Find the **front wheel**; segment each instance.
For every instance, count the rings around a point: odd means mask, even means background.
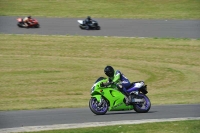
[[[149,99],[145,94],[141,93],[137,94],[141,97],[143,97],[144,102],[142,103],[138,103],[134,104],[134,110],[138,113],[145,113],[149,111],[151,107],[151,103]]]
[[[40,28],[40,26],[41,25],[37,24],[33,27],[38,28]]]
[[[92,112],[97,115],[104,115],[108,110],[108,103],[105,101],[107,100],[101,99],[101,103],[99,103],[95,97],[92,97],[89,102],[89,107]]]
[[[97,25],[96,30],[100,30],[101,28],[102,27],[98,26]]]

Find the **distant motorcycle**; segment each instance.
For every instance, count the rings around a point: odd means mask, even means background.
[[[101,27],[99,25],[97,21],[93,20],[92,19],[92,23],[88,25],[86,25],[84,24],[84,20],[77,20],[77,21],[79,24],[80,29],[91,30],[100,30]]]
[[[39,28],[40,26],[40,25],[36,19],[32,19],[32,23],[28,24],[28,27],[25,27],[25,25],[22,18],[17,18],[18,24],[17,22],[18,27],[22,28]]]
[[[99,77],[94,84],[91,89],[91,98],[89,101],[89,107],[92,112],[97,115],[102,115],[106,114],[107,111],[117,111],[134,110],[138,113],[146,113],[150,110],[151,106],[151,104],[150,100],[147,96],[146,94],[148,93],[147,89],[147,85],[145,85],[144,81],[139,81],[131,83],[130,87],[127,88],[127,92],[130,94],[131,98],[132,99],[130,104],[128,105],[126,105],[125,100],[125,96],[119,91],[118,90],[116,84],[111,83],[106,86],[102,86],[101,83],[103,82],[107,82],[107,79],[103,77]]]

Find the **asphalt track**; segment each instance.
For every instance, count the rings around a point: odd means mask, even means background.
[[[198,117],[200,118],[200,104],[193,104],[189,105],[168,105],[152,106],[152,107],[148,113],[136,113],[136,112],[132,110],[128,111],[112,111],[108,112],[104,115],[96,115],[91,112],[89,108],[73,108],[53,109],[33,110],[11,111],[0,111],[0,129],[7,128],[19,127],[34,126],[43,126],[45,125],[64,124],[78,123],[96,122],[122,121],[123,120],[135,120],[156,119],[162,119],[177,118]]]
[[[99,23],[102,29],[98,31],[90,31],[80,30],[78,26],[77,20],[82,18],[43,18],[37,17],[38,20],[42,28],[36,29],[30,29],[18,28],[16,24],[17,24],[16,17],[12,17],[0,16],[0,33],[5,34],[28,34],[51,35],[70,35],[93,36],[108,36],[131,37],[152,37],[175,38],[191,38],[195,39],[200,38],[200,20],[142,20],[120,19],[96,19]],[[200,104],[193,104],[189,105],[166,105],[156,106],[152,105],[152,107],[148,113],[137,113],[133,111],[123,111],[107,112],[107,114],[102,116],[97,116],[92,113],[89,108],[63,109],[50,109],[38,110],[6,111],[0,111],[0,132],[7,132],[11,131],[16,132],[16,128],[40,126],[56,125],[63,124],[74,124],[76,125],[81,124],[94,123],[93,126],[97,122],[109,122],[127,120],[142,120],[140,121],[149,120],[162,119],[187,118],[196,118],[200,119]],[[21,132],[26,130],[22,129]],[[31,130],[35,130],[32,127]]]
[[[172,38],[193,38],[195,39],[200,38],[200,20],[154,20],[132,19],[101,19],[95,18],[99,23],[102,29],[98,31],[90,30],[91,31],[80,30],[78,24],[77,20],[82,18],[46,18],[36,17],[42,27],[38,29],[25,29],[16,27],[17,21],[15,20],[19,17],[14,17],[0,16],[0,33],[11,34],[29,34],[52,35],[70,35],[93,36],[109,36],[132,37],[149,37]]]

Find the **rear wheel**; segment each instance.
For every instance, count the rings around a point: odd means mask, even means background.
[[[99,103],[96,98],[92,97],[89,102],[89,105],[90,109],[94,114],[99,115],[104,115],[108,110],[108,102],[107,104],[106,100],[102,99],[101,105],[99,105]]]
[[[81,26],[83,25],[79,25],[80,30],[81,29],[85,29]]]
[[[20,26],[22,28],[23,27],[23,23],[19,23],[17,24],[19,28]]]
[[[141,93],[137,94],[141,97],[143,97],[144,102],[142,103],[140,103],[134,104],[134,110],[138,113],[145,113],[149,111],[151,107],[151,103],[149,99],[145,94]]]

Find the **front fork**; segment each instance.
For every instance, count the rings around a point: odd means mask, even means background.
[[[98,102],[98,106],[101,105],[103,100],[102,101],[102,96],[100,95],[96,95],[92,96],[92,97],[96,98],[99,103]]]
[[[101,96],[100,103],[99,101],[98,106],[102,106],[104,100]]]

